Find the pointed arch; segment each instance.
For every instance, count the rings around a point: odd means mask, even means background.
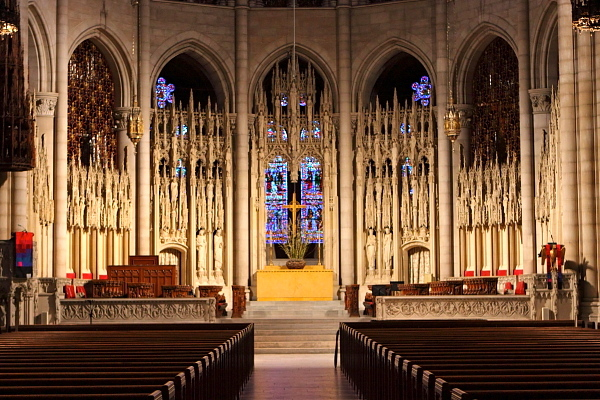
[[[533,58],[531,65],[532,71],[532,86],[536,88],[545,88],[556,87],[558,83],[558,14],[556,2],[549,2],[534,32],[532,48],[534,52],[532,56]]]
[[[371,91],[386,65],[393,57],[402,52],[409,54],[422,64],[427,72],[431,82],[434,86],[437,81],[433,62],[421,48],[415,44],[399,38],[393,38],[383,43],[374,49],[367,55],[363,58],[364,62],[356,68],[358,72],[353,83],[353,93],[357,94],[353,98],[353,109],[357,108],[359,104],[368,105]]]
[[[184,34],[170,38],[158,47],[152,57],[154,67],[150,74],[150,87],[154,87],[155,83],[166,64],[179,55],[185,54],[193,58],[198,64],[205,74],[215,91],[217,97],[214,102],[221,108],[225,108],[234,109],[234,93],[233,76],[227,65],[233,65],[233,59],[226,60],[220,56],[229,53],[220,48],[218,44],[207,38],[190,37]]]
[[[28,20],[29,25],[28,56],[29,69],[28,67],[30,89],[39,92],[52,92],[54,89],[54,75],[55,77],[54,69],[55,47],[50,45],[50,41],[46,22],[35,4],[30,4],[28,8],[29,15]]]
[[[500,28],[499,24],[493,24],[488,22],[484,22],[479,25],[469,36],[462,41],[449,71],[456,71],[450,77],[452,87],[456,88],[456,103],[471,104],[472,95],[471,84],[471,78],[482,53],[495,38],[499,37],[506,41],[517,55],[517,46],[515,41],[516,33],[512,28],[510,34],[507,30]]]
[[[331,90],[332,98],[332,103],[335,107],[338,103],[338,94],[337,81],[333,72],[323,58],[308,48],[297,44],[296,47],[296,55],[302,59],[309,62],[314,69],[321,77]],[[274,51],[260,63],[259,63],[250,80],[249,100],[249,104],[254,104],[254,94],[271,70],[273,66],[291,55],[293,49],[288,44],[279,48]]]

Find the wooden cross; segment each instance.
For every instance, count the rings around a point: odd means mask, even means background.
[[[308,206],[302,205],[296,201],[295,191],[293,194],[292,201],[287,205],[281,207],[292,211],[292,229],[295,230],[296,226],[296,217],[298,210],[300,210],[305,208]]]

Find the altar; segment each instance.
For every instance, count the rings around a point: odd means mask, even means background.
[[[288,269],[284,266],[271,265],[266,267],[262,270],[256,271],[257,291],[257,301],[331,301],[333,298],[333,271],[325,269],[323,265],[307,265],[304,269],[298,270]]]

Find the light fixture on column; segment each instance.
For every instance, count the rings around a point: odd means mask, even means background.
[[[19,15],[16,0],[2,0],[2,4],[0,6],[0,36],[11,35],[18,31]]]
[[[447,108],[444,118],[444,131],[446,135],[452,143],[457,139],[461,131],[461,127],[459,111],[456,110],[452,94],[451,94],[448,101]]]
[[[143,135],[143,122],[141,114],[141,108],[137,105],[137,100],[134,96],[134,103],[128,118],[127,133],[128,136],[136,148]]]
[[[573,27],[577,29],[581,32],[584,31],[594,32],[600,30],[600,0],[571,0],[572,8],[572,19]]]
[[[444,132],[453,144],[461,133],[461,127],[459,111],[456,110],[452,87],[452,73],[448,72],[448,99],[446,112],[444,116]],[[450,20],[447,18],[447,40],[446,44],[447,48],[447,58],[450,66],[451,63],[449,47],[450,25]]]

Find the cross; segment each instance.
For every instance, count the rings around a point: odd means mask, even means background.
[[[293,194],[292,201],[287,205],[281,207],[292,211],[292,229],[295,230],[296,228],[296,215],[298,211],[298,210],[306,208],[308,206],[302,205],[296,201],[296,197],[295,192]]]

